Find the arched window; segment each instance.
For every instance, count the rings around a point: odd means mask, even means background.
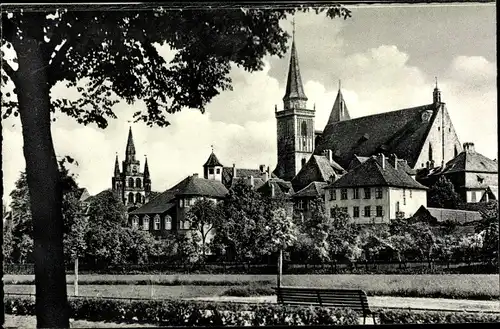
[[[429,143],[429,148],[428,153],[429,161],[432,161],[433,159],[433,152],[432,145],[433,144]]]
[[[134,180],[131,176],[128,180],[128,184],[130,188],[131,186],[133,189],[134,185]]]
[[[134,228],[138,228],[139,224],[139,220],[138,216],[134,216],[133,218],[132,216],[132,227]]]
[[[307,136],[307,123],[304,121],[302,121],[301,126],[301,135],[303,136]]]
[[[136,178],[136,187],[141,188],[142,187],[141,180],[140,178]]]
[[[306,159],[304,158],[302,158],[301,162],[302,168],[306,163]]]
[[[135,202],[137,203],[141,203],[142,201],[142,195],[139,193],[136,194]]]
[[[149,229],[149,223],[150,219],[148,215],[145,215],[143,219],[143,230],[144,230],[148,231]]]
[[[454,149],[454,157],[457,157],[458,153],[457,147],[455,144]]]
[[[165,217],[165,230],[171,230],[172,226],[172,220],[171,216],[167,215]]]
[[[157,213],[157,215],[155,215],[154,220],[154,230],[160,230],[160,217]]]
[[[134,195],[133,193],[129,193],[128,196],[128,202],[130,203],[134,203]]]

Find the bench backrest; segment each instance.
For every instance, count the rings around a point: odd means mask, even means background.
[[[362,290],[348,289],[335,289],[313,288],[281,287],[279,288],[272,288],[277,292],[278,303],[284,304],[303,305],[310,305],[331,307],[340,308],[349,308],[364,315],[371,314],[366,293]]]

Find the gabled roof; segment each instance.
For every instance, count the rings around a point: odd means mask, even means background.
[[[314,181],[323,182],[327,182],[331,181],[332,177],[336,179],[341,175],[346,172],[339,164],[333,161],[330,163],[329,159],[325,156],[321,155],[312,155],[308,162],[306,163],[292,180],[292,184],[297,191],[305,187],[309,184]]]
[[[246,179],[252,176],[256,179],[259,178],[263,183],[263,178],[266,173],[262,173],[260,169],[250,169],[236,168],[236,178],[244,178]],[[222,172],[222,182],[224,186],[228,187],[232,186],[235,182],[233,182],[233,167],[223,167]],[[269,178],[278,178],[274,173],[270,173]],[[257,180],[254,181],[257,182]]]
[[[140,214],[163,213],[175,206],[175,199],[179,196],[201,196],[217,198],[222,198],[227,195],[228,191],[221,182],[197,177],[193,175],[194,176],[189,176],[168,190],[160,194],[141,207],[129,213],[132,214]]]
[[[301,190],[292,195],[293,198],[311,198],[320,196],[324,196],[325,192],[324,188],[329,184],[326,182],[320,182],[314,181]]]
[[[416,175],[416,170],[412,169],[408,164],[406,160],[402,159],[397,159],[397,164],[399,169],[400,168],[404,171],[409,175],[412,176]],[[349,170],[351,170],[357,166],[363,163],[371,157],[363,157],[355,155],[349,166]]]
[[[216,155],[212,152],[209,157],[205,164],[204,163],[203,167],[207,167],[222,166],[222,165],[218,159],[217,159]]]
[[[266,196],[272,196],[272,189],[274,186],[274,197],[288,197],[294,193],[294,191],[291,183],[278,178],[272,178],[267,181],[261,186],[256,190],[260,193]]]
[[[438,222],[438,223],[450,221],[461,225],[473,222],[481,221],[482,219],[480,212],[476,211],[458,210],[454,209],[438,208],[428,208],[421,206],[415,214],[415,218],[424,214],[430,216]]]
[[[341,187],[354,187],[377,186],[386,186],[417,189],[426,189],[428,188],[417,182],[401,169],[395,169],[385,158],[385,167],[383,170],[382,166],[381,157],[372,156],[372,157],[350,171],[331,184],[330,187],[340,188]]]
[[[486,157],[481,154],[474,151],[463,151],[454,158],[447,163],[443,172],[445,174],[457,172],[473,172],[494,173],[498,173],[498,163]]]
[[[437,104],[432,104],[410,108],[362,117],[333,123],[326,126],[319,144],[315,150],[314,154],[322,154],[326,150],[333,150],[334,160],[344,168],[348,167],[355,154],[359,156],[369,156],[379,153],[395,154],[399,158],[406,159],[410,167],[414,167],[430,129],[441,105]],[[422,118],[425,111],[432,115],[428,120]]]

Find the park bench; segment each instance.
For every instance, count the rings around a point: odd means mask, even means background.
[[[319,306],[338,308],[349,308],[363,315],[363,324],[366,324],[366,317],[370,315],[372,316],[374,324],[376,324],[375,315],[370,309],[366,293],[362,290],[348,289],[334,289],[322,288],[300,287],[283,287],[277,288],[272,288],[276,291],[278,304],[302,305]]]

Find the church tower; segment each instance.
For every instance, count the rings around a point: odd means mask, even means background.
[[[151,182],[148,165],[146,158],[144,172],[141,172],[140,167],[140,161],[136,159],[136,152],[131,128],[130,126],[125,155],[125,159],[122,163],[122,170],[121,172],[117,154],[115,161],[114,175],[112,178],[112,189],[119,197],[128,209],[136,208],[148,202],[151,189]]]
[[[345,102],[341,91],[341,83],[339,79],[339,86],[338,93],[333,106],[327,125],[328,125],[341,121],[350,120],[350,116]]]
[[[289,181],[298,173],[304,164],[308,161],[314,150],[314,144],[315,132],[314,127],[315,111],[306,108],[307,98],[304,91],[300,73],[298,57],[295,44],[295,30],[292,38],[291,54],[286,89],[283,99],[283,110],[279,111],[275,107],[275,114],[277,121],[277,151],[278,159],[276,168],[274,174],[283,179]]]

